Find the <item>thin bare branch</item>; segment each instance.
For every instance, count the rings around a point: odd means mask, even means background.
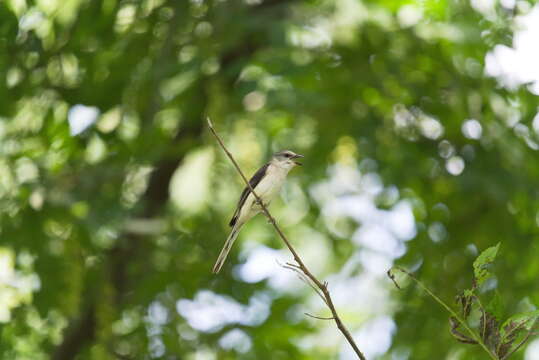
[[[219,144],[238,172],[246,185],[255,198],[258,203],[261,207],[263,212],[270,222],[293,256],[294,260],[301,271],[314,285],[311,287],[319,289],[326,304],[330,310],[333,318],[338,328],[351,346],[360,360],[367,360],[363,354],[359,349],[352,336],[341,320],[335,308],[326,282],[323,283],[314,276],[306,266],[296,251],[275,221],[275,220],[252,187],[236,161],[232,155],[228,150],[215,130],[209,116],[207,120],[209,128]],[[289,266],[289,269],[293,269],[297,271],[294,267]]]
[[[290,263],[291,262],[286,262],[286,265],[292,267],[300,269],[300,267],[298,265]]]
[[[304,313],[305,315],[316,319],[323,320],[334,320],[334,317],[322,317],[313,315],[308,313]]]
[[[391,271],[391,269],[387,271],[387,275],[392,281],[397,288],[397,289],[401,290],[401,288],[399,284],[397,282],[394,275]]]
[[[301,280],[310,286],[320,297],[327,305],[327,301],[323,294],[316,286],[301,270],[302,269],[295,265],[290,266],[287,262],[287,265],[282,265],[283,268],[290,270],[296,273],[296,274],[300,280]]]

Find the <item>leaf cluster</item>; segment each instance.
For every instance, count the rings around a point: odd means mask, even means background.
[[[465,290],[460,294],[456,296],[456,301],[460,308],[462,319],[469,323],[473,322],[474,313],[479,313],[479,321],[475,327],[476,335],[475,339],[463,333],[460,320],[453,316],[449,317],[450,331],[451,335],[458,341],[462,343],[476,345],[481,341],[496,359],[503,360],[507,359],[526,343],[530,338],[539,318],[539,310],[535,311],[518,313],[511,316],[502,323],[500,320],[503,313],[500,294],[496,291],[481,291],[487,280],[493,276],[491,269],[499,250],[500,242],[495,246],[489,247],[480,254],[473,263],[474,276],[471,288]],[[484,307],[481,298],[489,298],[488,306]]]

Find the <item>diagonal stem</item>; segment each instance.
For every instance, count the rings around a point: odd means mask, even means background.
[[[480,336],[475,333],[468,325],[465,320],[461,317],[448,305],[443,301],[418,279],[414,275],[408,271],[398,266],[394,266],[393,268],[388,271],[388,275],[395,285],[400,289],[400,288],[396,282],[392,273],[392,270],[397,270],[408,276],[411,279],[424,291],[453,316],[467,331],[474,340],[486,351],[492,360],[498,360],[498,357],[492,353],[487,346],[482,340]]]
[[[347,328],[343,324],[335,308],[326,282],[322,282],[315,277],[306,266],[296,251],[282,231],[260,198],[256,193],[234,158],[228,150],[219,136],[216,132],[211,121],[208,116],[207,122],[210,130],[227,156],[229,158],[247,186],[261,207],[265,215],[287,247],[292,254],[296,263],[298,264],[299,268],[307,278],[311,280],[322,293],[324,300],[332,314],[332,317],[337,326],[353,349],[360,360],[366,360],[365,356],[361,352]]]

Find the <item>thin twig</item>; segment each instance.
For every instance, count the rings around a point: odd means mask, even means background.
[[[391,273],[391,269],[387,271],[387,274],[388,276],[392,281],[396,287],[397,289],[401,290],[401,288],[399,284],[397,282],[393,273]]]
[[[334,320],[334,317],[322,317],[313,315],[305,312],[304,314],[307,316],[317,319],[322,320]]]
[[[288,266],[300,269],[300,267],[298,265],[290,263],[291,262],[289,262],[284,263]]]
[[[427,287],[418,279],[411,273],[404,269],[398,266],[394,266],[393,268],[388,271],[388,275],[395,284],[396,282],[391,271],[392,269],[397,270],[403,273],[413,280],[417,285],[437,302],[451,314],[468,332],[471,336],[488,354],[493,360],[498,360],[497,356],[493,354],[482,340],[468,325],[453,309],[444,302],[437,296]],[[396,286],[400,289],[400,287]]]
[[[309,285],[319,296],[322,300],[323,301],[327,304],[327,300],[325,298],[323,294],[316,286],[301,270],[302,269],[297,266],[282,265],[283,268],[290,270],[296,273],[299,279]]]
[[[209,117],[207,119],[209,128],[223,150],[232,163],[255,198],[257,202],[261,207],[263,212],[289,250],[292,254],[295,261],[305,276],[322,292],[323,298],[330,311],[337,326],[351,346],[360,360],[366,360],[365,356],[361,352],[347,328],[343,324],[335,308],[326,282],[323,283],[315,277],[305,265],[300,257],[280,228],[260,198],[256,193],[234,158],[228,150],[219,136],[216,132]]]

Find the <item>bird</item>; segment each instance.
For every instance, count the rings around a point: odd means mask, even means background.
[[[295,159],[305,157],[290,150],[283,150],[274,154],[269,162],[265,164],[253,175],[249,181],[250,185],[266,207],[269,206],[270,202],[279,194],[281,188],[284,183],[289,172],[293,168],[302,164]],[[215,274],[219,273],[226,259],[228,254],[242,227],[249,220],[262,211],[262,207],[258,203],[256,199],[247,185],[241,194],[235,211],[229,223],[229,225],[232,229],[217,259],[212,271]]]

